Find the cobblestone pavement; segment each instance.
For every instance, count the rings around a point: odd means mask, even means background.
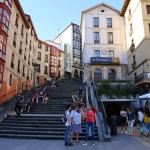
[[[89,141],[87,146],[83,146],[81,145],[85,142],[84,141],[80,141],[80,143],[75,143],[74,141],[74,146],[68,147],[67,148],[64,144],[64,141],[60,140],[59,141],[49,140],[42,140],[24,139],[12,139],[0,138],[0,150],[68,150],[66,149],[75,150],[149,150],[150,148],[150,137],[144,137],[140,135],[140,132],[138,128],[136,127],[134,127],[134,134],[135,135],[131,136],[124,134],[120,134],[120,128],[118,128],[118,133],[116,136],[112,136],[112,138],[110,142],[102,142],[96,141],[94,147],[92,144],[91,146],[91,141]]]

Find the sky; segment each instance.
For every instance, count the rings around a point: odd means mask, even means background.
[[[31,17],[37,34],[39,39],[43,41],[50,40],[52,40],[68,26],[72,22],[76,24],[80,25],[81,14],[82,12],[83,11],[101,3],[105,3],[119,10],[121,10],[124,0],[19,0],[23,9],[25,14],[29,14]]]

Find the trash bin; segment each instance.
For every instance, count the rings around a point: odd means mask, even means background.
[[[117,116],[111,116],[111,120],[110,124],[111,130],[111,135],[117,135]]]

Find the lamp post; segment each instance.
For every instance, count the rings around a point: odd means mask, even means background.
[[[35,62],[32,63],[32,64],[34,68],[34,74],[33,87],[34,90],[35,86],[35,79],[36,75],[35,77],[36,73],[36,72],[38,68],[38,64]]]

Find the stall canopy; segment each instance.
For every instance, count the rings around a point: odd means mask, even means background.
[[[138,97],[140,98],[150,98],[150,93],[145,94]]]

